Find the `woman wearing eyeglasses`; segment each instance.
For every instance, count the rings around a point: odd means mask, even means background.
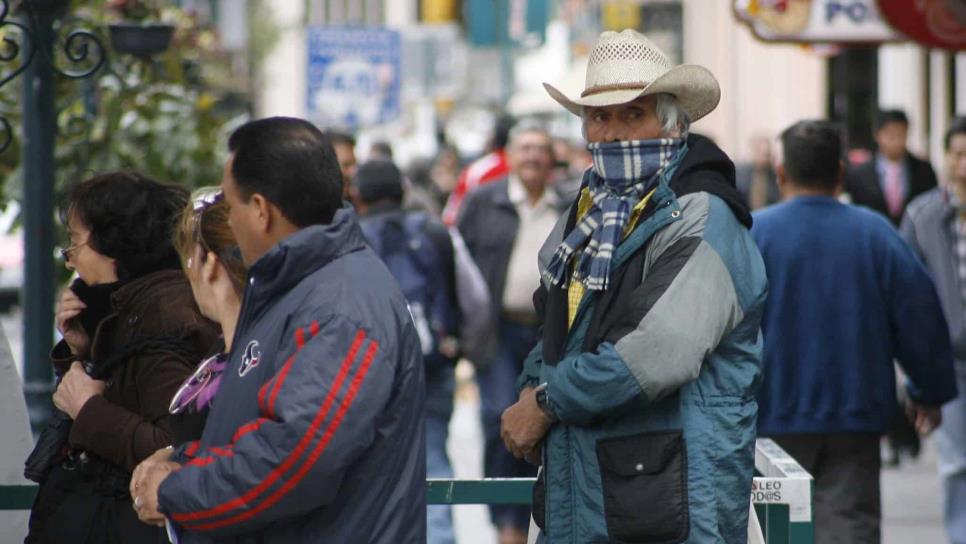
[[[27,543],[57,543],[154,542],[163,537],[157,528],[139,523],[128,489],[131,472],[144,458],[175,441],[169,410],[170,399],[217,340],[217,328],[199,312],[170,236],[188,199],[185,190],[165,185],[135,173],[115,172],[87,179],[69,190],[60,216],[67,227],[71,245],[62,252],[67,267],[79,277],[62,295],[56,309],[55,323],[63,338],[52,351],[52,359],[59,381],[52,401],[71,423],[62,449],[39,469],[28,460],[28,468],[42,482],[32,510]]]

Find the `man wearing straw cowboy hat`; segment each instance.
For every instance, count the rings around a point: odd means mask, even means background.
[[[584,173],[581,192],[538,254],[542,283],[533,299],[543,323],[542,339],[528,357],[518,382],[520,400],[502,414],[502,437],[512,453],[544,465],[534,492],[533,516],[546,542],[746,542],[748,522],[761,345],[759,328],[766,291],[765,266],[748,230],[752,219],[735,187],[733,162],[708,139],[688,134],[690,124],[715,108],[721,92],[713,75],[701,66],[671,66],[665,54],[643,35],[627,30],[603,33],[591,53],[584,92],[572,99],[546,83],[552,98],[581,118],[594,165]]]

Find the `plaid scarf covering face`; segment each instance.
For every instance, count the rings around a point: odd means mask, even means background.
[[[557,249],[549,264],[542,274],[544,280],[558,287],[566,285],[570,261],[575,255],[580,258],[574,270],[573,279],[583,282],[588,290],[607,290],[613,254],[620,242],[634,206],[663,179],[668,180],[688,150],[683,138],[641,140],[605,143],[592,143],[587,146],[593,157],[593,166],[585,172],[582,186],[587,187],[593,203],[591,208],[579,221]],[[576,254],[583,245],[583,250]]]

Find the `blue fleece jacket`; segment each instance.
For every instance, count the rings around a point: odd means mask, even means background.
[[[762,325],[764,337],[763,383],[759,393],[759,434],[855,432],[884,433],[895,408],[895,375],[892,362],[896,359],[910,379],[906,386],[912,398],[925,405],[938,405],[956,396],[948,331],[933,283],[922,264],[885,219],[864,208],[842,204],[830,197],[808,195],[756,212],[752,234],[764,258],[770,290]]]

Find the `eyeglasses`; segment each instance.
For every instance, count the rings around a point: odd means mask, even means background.
[[[74,252],[81,247],[89,245],[90,239],[82,243],[73,245],[66,248],[60,250],[60,254],[64,261],[68,261],[72,260]]]

